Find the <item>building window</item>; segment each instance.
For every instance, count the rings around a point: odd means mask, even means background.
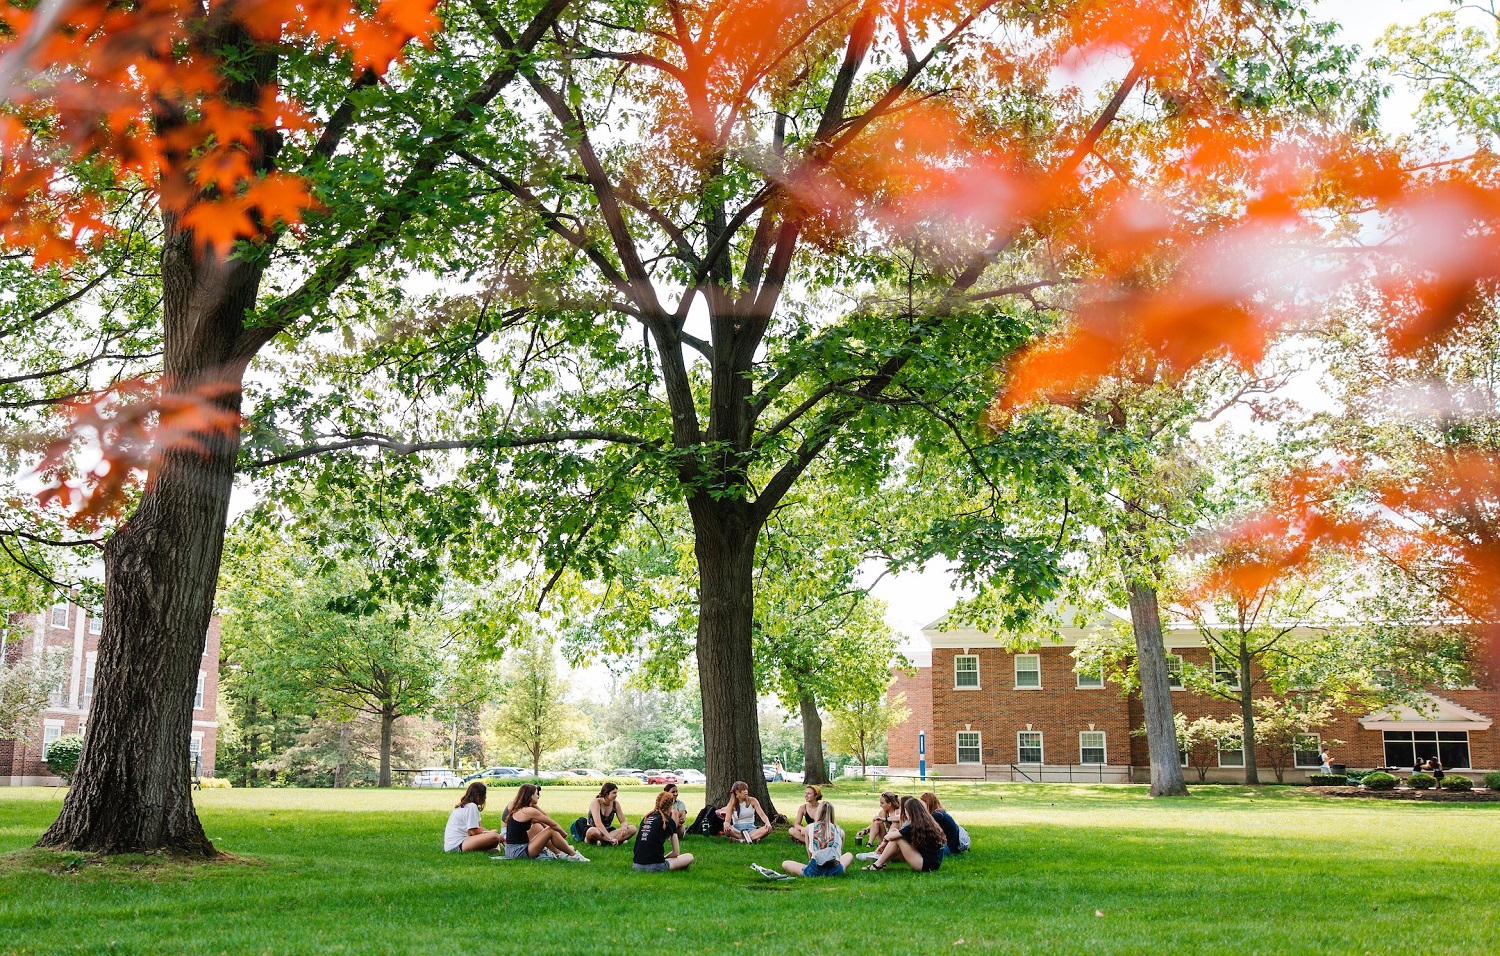
[[[42,759],[46,761],[52,746],[62,735],[62,721],[56,720],[46,720],[44,724],[44,730],[42,750]]]
[[[1043,760],[1043,737],[1042,732],[1024,731],[1017,734],[1018,763],[1025,764],[1041,764]]]
[[[1237,768],[1244,767],[1244,755],[1242,742],[1240,738],[1232,738],[1219,743],[1218,756],[1220,767]]]
[[[1322,766],[1320,734],[1303,734],[1297,736],[1294,747],[1294,768],[1316,769]]]
[[[1173,690],[1181,690],[1184,686],[1182,681],[1183,669],[1183,659],[1181,655],[1168,653],[1166,656],[1169,686]]]
[[[1076,666],[1077,681],[1076,686],[1080,689],[1104,688],[1103,663],[1098,657],[1082,658]]]
[[[1039,689],[1041,685],[1040,668],[1040,656],[1033,654],[1021,654],[1015,656],[1015,688]]]
[[[89,614],[88,619],[88,630],[91,635],[97,636],[102,634],[102,612],[94,612]]]
[[[1468,731],[1384,731],[1385,764],[1389,766],[1401,768],[1414,767],[1417,762],[1436,757],[1446,770],[1471,767]]]
[[[204,706],[206,675],[201,669],[198,673],[193,706],[194,710],[201,710]]]
[[[1238,690],[1240,686],[1240,675],[1238,666],[1220,659],[1216,654],[1213,659],[1213,673],[1215,682],[1228,688]]]
[[[1106,737],[1104,732],[1089,731],[1080,733],[1080,764],[1106,764]]]
[[[86,655],[85,673],[80,703],[80,707],[87,709],[90,705],[94,690],[97,653],[91,652]]]
[[[203,733],[199,732],[195,732],[191,735],[190,750],[191,767],[193,775],[201,775],[202,761]]]
[[[979,669],[979,659],[977,655],[957,655],[954,659],[954,683],[955,689],[976,689],[980,688]]]
[[[68,624],[69,612],[69,606],[65,602],[52,606],[50,616],[50,622],[51,626],[59,628],[66,628]]]
[[[48,663],[57,670],[58,677],[56,683],[49,693],[49,707],[67,707],[69,673],[66,664],[69,652],[66,648],[53,647],[46,649]]]
[[[982,764],[981,732],[964,731],[957,734],[957,763],[962,764]]]
[[[1189,753],[1185,750],[1179,750],[1180,767],[1186,768],[1190,766],[1189,759]]]

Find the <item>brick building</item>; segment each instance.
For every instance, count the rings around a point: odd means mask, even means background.
[[[63,678],[54,689],[48,707],[24,742],[0,741],[0,785],[55,785],[62,782],[47,770],[44,759],[51,742],[65,734],[86,732],[94,685],[94,676],[101,621],[97,615],[72,603],[60,603],[39,614],[13,615],[0,635],[0,653],[11,662],[25,655],[54,657],[68,662]],[[211,775],[215,760],[217,723],[216,718],[220,641],[220,620],[216,615],[209,624],[205,652],[199,673],[192,726],[192,749],[203,775]]]
[[[1005,780],[1091,780],[1114,782],[1148,778],[1149,757],[1145,737],[1131,733],[1145,724],[1138,696],[1124,696],[1099,673],[1079,672],[1073,652],[1082,636],[1095,628],[1111,627],[1123,617],[1110,613],[1084,628],[1063,628],[1060,643],[1046,643],[1032,651],[1013,652],[994,636],[972,628],[943,629],[942,619],[922,631],[932,650],[929,664],[912,675],[897,674],[888,695],[904,694],[911,718],[888,734],[890,767],[917,768],[917,733],[926,731],[928,769],[939,774]],[[1500,692],[1493,688],[1432,689],[1422,708],[1396,707],[1370,714],[1342,713],[1318,734],[1310,734],[1285,779],[1300,780],[1317,768],[1316,752],[1324,740],[1332,741],[1333,760],[1357,769],[1379,766],[1410,767],[1415,759],[1437,755],[1447,769],[1480,771],[1500,767],[1500,730],[1491,730],[1492,716],[1500,712]],[[1177,626],[1164,634],[1170,665],[1183,662],[1209,668],[1214,658],[1194,627]],[[1239,713],[1236,703],[1173,686],[1173,709],[1191,719],[1206,715],[1226,717]],[[1207,779],[1242,780],[1243,750],[1221,749]],[[1262,757],[1263,779],[1275,779]]]

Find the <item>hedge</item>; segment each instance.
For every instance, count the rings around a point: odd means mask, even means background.
[[[1381,772],[1366,774],[1362,779],[1362,783],[1367,789],[1379,791],[1393,790],[1397,783],[1397,778],[1388,773]]]

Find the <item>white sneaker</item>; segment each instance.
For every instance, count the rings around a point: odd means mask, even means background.
[[[571,862],[584,863],[592,862],[588,858],[575,851],[573,855],[564,857],[561,858]]]
[[[878,859],[879,854],[875,852],[867,852],[856,854],[855,859],[862,861],[874,861]]]

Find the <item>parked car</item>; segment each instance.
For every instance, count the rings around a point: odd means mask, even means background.
[[[706,777],[702,772],[692,769],[679,769],[675,771],[678,784],[694,785],[695,784],[699,785],[706,784]]]
[[[679,782],[678,778],[674,772],[668,770],[658,769],[648,769],[645,773],[645,782],[649,785],[654,785],[663,786],[670,783],[674,784]]]
[[[645,783],[645,772],[639,769],[625,768],[612,770],[609,777],[634,778],[640,782]]]
[[[605,776],[603,772],[596,769],[588,768],[575,768],[564,771],[564,775],[568,775],[580,778],[601,778]]]
[[[474,780],[481,780],[487,782],[497,779],[503,781],[520,777],[524,774],[520,768],[510,767],[492,767],[463,778],[462,783],[466,784]]]
[[[464,784],[457,774],[447,767],[430,767],[420,769],[413,777],[412,786],[422,788],[437,788],[458,787]]]

